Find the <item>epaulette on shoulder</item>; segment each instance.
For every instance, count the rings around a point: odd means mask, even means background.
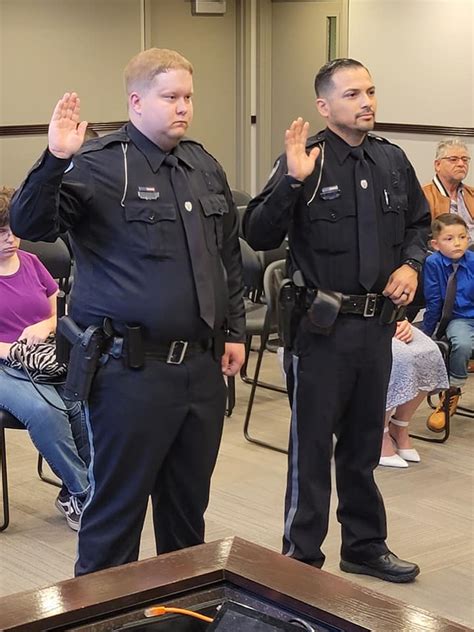
[[[86,141],[76,155],[99,151],[110,145],[116,143],[129,142],[130,140],[124,129],[122,129],[115,132],[96,138]]]
[[[372,139],[386,144],[390,144],[392,145],[395,143],[393,143],[389,140],[383,137],[370,133],[369,132],[368,137]]]
[[[216,158],[207,150],[205,146],[201,143],[193,139],[187,137],[183,137],[180,142],[180,146],[189,146],[189,149],[197,148],[203,152],[212,159],[216,164],[221,165]]]
[[[388,146],[392,149],[397,150],[403,153],[403,149],[400,146],[384,137],[369,133],[368,136],[369,139],[372,140],[382,143],[384,144],[382,145]]]
[[[318,134],[312,136],[307,139],[306,144],[306,148],[309,149],[319,144],[325,140],[323,131],[321,131],[317,133]]]
[[[198,146],[206,151],[203,145],[199,142],[194,139],[188,137],[184,137],[180,140],[180,144],[184,144],[183,143],[187,144],[194,145]]]

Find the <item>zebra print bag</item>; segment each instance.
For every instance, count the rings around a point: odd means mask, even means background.
[[[54,337],[49,337],[45,342],[29,345],[24,341],[18,341],[12,344],[7,358],[4,362],[9,367],[27,372],[34,381],[39,383],[44,382],[50,382],[65,377],[67,370],[66,365],[58,363],[56,359],[56,346],[54,341]]]

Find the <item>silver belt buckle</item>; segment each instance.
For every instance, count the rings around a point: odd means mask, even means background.
[[[169,349],[168,356],[166,362],[169,364],[179,365],[183,362],[186,352],[188,346],[188,342],[186,341],[177,340],[172,342]]]
[[[366,295],[363,316],[366,317],[374,317],[375,313],[377,301],[377,293],[370,293]]]

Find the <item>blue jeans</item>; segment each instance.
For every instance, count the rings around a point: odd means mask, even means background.
[[[35,384],[41,392],[50,402],[62,410],[57,410],[42,398],[21,371],[17,371],[0,364],[0,408],[10,412],[26,427],[35,446],[72,495],[81,495],[86,493],[88,488],[87,465],[90,459],[88,436],[81,402],[69,402],[65,405],[55,386]],[[66,405],[70,410],[66,411]]]
[[[468,373],[468,365],[474,346],[474,319],[466,319],[458,318],[451,320],[447,327],[446,334],[451,344],[450,361],[450,374],[449,378],[451,386],[462,386],[467,379]]]

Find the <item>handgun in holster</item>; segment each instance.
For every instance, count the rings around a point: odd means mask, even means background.
[[[66,400],[73,401],[82,401],[88,399],[92,382],[100,359],[105,338],[102,326],[90,326],[84,331],[68,316],[63,316],[58,320],[56,343],[56,354],[58,362],[68,362],[68,369],[62,397]]]
[[[300,297],[301,289],[295,286],[293,282],[289,279],[284,279],[280,288],[278,302],[278,311],[279,331],[285,349],[291,349],[295,340],[298,327],[303,314]]]

